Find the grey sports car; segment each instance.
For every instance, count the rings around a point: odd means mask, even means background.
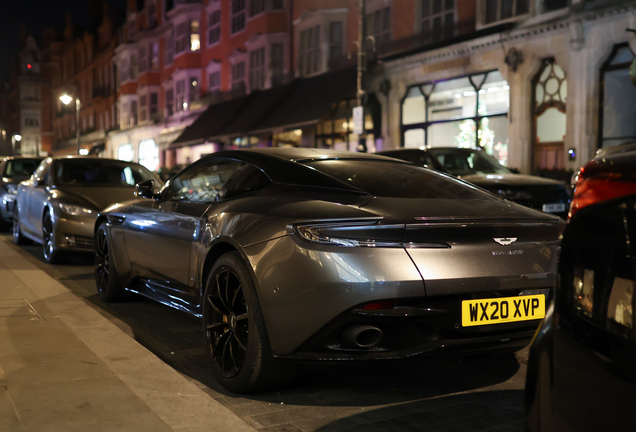
[[[151,192],[151,181],[137,185],[138,195],[148,199],[114,205],[101,212],[95,223],[95,275],[99,296],[106,301],[119,301],[128,290],[202,318],[205,336],[217,379],[228,389],[240,393],[283,383],[290,361],[391,359],[438,352],[472,352],[521,349],[528,343],[545,310],[546,299],[554,282],[559,236],[564,224],[559,218],[511,203],[451,176],[383,156],[312,149],[253,149],[217,153],[198,161],[171,179],[157,195]]]
[[[14,209],[15,199],[19,183],[29,178],[41,162],[43,158],[19,157],[10,156],[0,159],[0,219],[0,227],[12,221]]]
[[[98,212],[113,203],[127,201],[134,198],[135,184],[145,180],[156,180],[158,187],[162,185],[158,177],[139,164],[128,162],[84,156],[65,156],[59,157],[47,158],[41,162],[29,180],[21,182],[17,191],[13,222],[13,232],[14,240],[18,245],[29,239],[42,244],[44,259],[50,263],[58,262],[63,253],[68,251],[93,252],[93,228]]]

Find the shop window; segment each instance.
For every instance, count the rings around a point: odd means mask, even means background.
[[[211,46],[219,42],[221,37],[221,13],[220,9],[212,12],[208,15],[208,46]]]
[[[366,25],[367,35],[373,36],[378,47],[385,46],[391,39],[391,7],[385,7],[385,8],[377,10],[371,13],[367,14],[366,21],[367,19]]]
[[[252,17],[260,13],[264,12],[265,8],[265,0],[250,0],[250,7],[249,14],[250,12],[250,17]]]
[[[165,91],[166,105],[165,110],[166,108],[166,115],[167,117],[171,116],[174,112],[174,92],[172,88],[170,88]]]
[[[221,83],[220,82],[221,77],[220,76],[220,71],[216,71],[214,72],[209,74],[208,80],[209,88],[210,92],[219,91]]]
[[[165,42],[165,47],[164,51],[165,59],[164,58],[165,65],[169,65],[173,62],[174,46],[174,39],[172,31],[170,31],[168,36],[166,37]]]
[[[258,49],[250,52],[250,91],[261,89],[265,87],[265,47]]]
[[[140,142],[139,147],[139,163],[144,166],[151,171],[156,171],[159,167],[159,150],[157,145],[153,139],[148,139]]]
[[[199,50],[201,46],[200,36],[199,31],[200,24],[198,20],[190,20],[190,51],[194,52]]]
[[[534,97],[533,102],[534,121],[533,160],[533,169],[563,169],[565,164],[563,147],[566,128],[567,81],[565,73],[553,58],[543,60],[541,68],[533,80]]]
[[[529,0],[485,0],[485,23],[488,24],[526,14],[529,12]]]
[[[482,147],[490,154],[494,156],[503,164],[507,163],[508,138],[507,133],[507,114],[509,107],[509,86],[498,71],[483,73],[442,81],[427,83],[410,87],[402,102],[402,122],[403,146],[412,148],[457,146],[458,147]]]
[[[316,127],[316,143],[319,148],[330,148],[338,150],[342,150],[357,151],[359,144],[359,136],[353,133],[353,120],[352,113],[353,107],[357,106],[357,101],[354,99],[350,100],[344,100],[334,104],[326,115],[323,116]],[[371,112],[379,107],[366,106],[365,113],[364,125],[367,137],[367,147],[368,151],[375,151],[375,144],[373,136],[374,130],[374,124]]]
[[[420,7],[420,27],[423,38],[430,41],[437,41],[450,38],[453,36],[455,25],[455,0],[421,0]]]
[[[149,48],[150,62],[150,70],[153,71],[157,71],[159,67],[159,44],[156,42],[150,44]]]
[[[147,69],[146,47],[140,47],[139,50],[139,73],[145,73]]]
[[[271,62],[270,62],[272,78],[272,86],[283,85],[284,63],[284,48],[282,44],[272,44],[271,49]]]
[[[300,32],[299,67],[300,75],[307,76],[320,71],[321,67],[320,33],[321,26],[317,25],[315,26]]]
[[[117,157],[119,160],[128,161],[128,162],[133,161],[134,157],[134,151],[131,144],[123,144],[118,147],[117,153]]]
[[[245,62],[239,62],[239,63],[232,65],[232,89],[235,90],[240,89],[245,87]]]
[[[599,128],[599,135],[598,144],[599,148],[613,146],[636,140],[636,93],[636,87],[630,79],[630,68],[634,60],[634,54],[627,43],[623,43],[614,46],[611,54],[601,68]]]
[[[232,0],[231,9],[231,34],[234,34],[244,30],[245,28],[246,17],[245,16],[245,0]]]

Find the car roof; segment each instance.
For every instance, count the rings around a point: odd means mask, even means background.
[[[379,155],[393,153],[400,151],[400,152],[405,151],[410,151],[421,152],[443,150],[475,151],[484,151],[480,148],[466,147],[456,147],[448,146],[446,147],[438,147],[416,148],[400,148],[387,150],[378,152]]]
[[[335,159],[377,160],[394,161],[394,159],[370,153],[365,153],[313,148],[252,148],[248,149],[222,151],[217,153],[212,154],[207,157],[232,157],[240,159],[247,157],[251,159],[261,159],[265,161],[271,157],[292,162],[305,162],[314,160]]]

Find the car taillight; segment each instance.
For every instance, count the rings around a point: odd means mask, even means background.
[[[629,195],[636,194],[636,178],[633,174],[629,174],[607,171],[597,162],[592,162],[581,169],[579,174],[573,198],[571,202],[568,218],[571,218],[575,213],[583,208],[593,204]]]
[[[394,301],[391,300],[387,301],[378,301],[365,304],[362,309],[365,310],[372,310],[389,309],[393,309],[394,305]]]
[[[359,222],[355,221],[331,222],[316,224],[297,225],[293,227],[294,233],[304,240],[316,244],[344,247],[388,247],[392,248],[403,247],[402,239],[404,231],[404,225],[389,225],[387,226],[379,225],[377,220]]]

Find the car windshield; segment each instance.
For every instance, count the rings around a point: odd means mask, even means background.
[[[33,173],[38,167],[42,159],[28,158],[22,159],[15,159],[7,161],[4,171],[3,176],[10,178],[16,178],[21,177],[26,178],[30,177]]]
[[[307,165],[365,192],[380,197],[406,198],[447,199],[485,199],[492,198],[490,194],[481,191],[462,182],[427,169],[408,164],[378,160],[323,160],[307,162]]]
[[[477,150],[456,148],[458,149],[429,149],[428,152],[432,154],[444,168],[448,172],[454,175],[459,176],[478,174],[506,174],[511,172],[508,169],[499,164],[496,160],[483,151]]]
[[[68,159],[56,161],[53,170],[55,177],[54,183],[58,185],[81,186],[120,187],[134,187],[137,183],[147,180],[159,181],[150,171],[141,165],[122,161],[95,159]]]

